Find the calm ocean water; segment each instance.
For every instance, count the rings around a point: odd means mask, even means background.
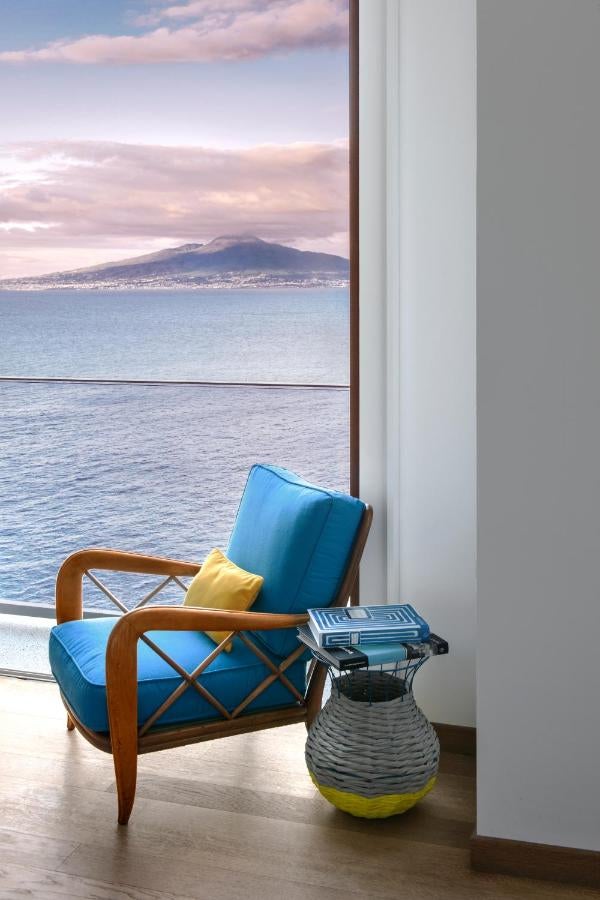
[[[327,486],[346,490],[349,475],[348,390],[238,387],[42,384],[0,383],[0,599],[52,603],[56,571],[61,561],[76,548],[101,545],[200,560],[214,546],[225,547],[249,466],[257,460],[278,463]],[[0,375],[17,376],[348,383],[348,299],[346,290],[270,290],[234,291],[0,293]],[[151,579],[107,574],[101,577],[131,605],[156,583]],[[86,604],[105,607],[109,602],[95,592],[87,591]]]

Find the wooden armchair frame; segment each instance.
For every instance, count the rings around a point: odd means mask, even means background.
[[[298,627],[307,621],[308,615],[298,615],[239,612],[172,606],[139,607],[127,613],[117,598],[111,597],[124,613],[111,632],[106,651],[106,685],[110,734],[93,732],[81,722],[61,693],[67,712],[67,729],[76,729],[94,746],[113,755],[117,787],[119,824],[127,825],[135,798],[138,754],[156,751],[206,740],[304,721],[307,729],[320,710],[326,674],[325,667],[312,661],[306,692],[303,697],[285,675],[285,671],[305,650],[301,644],[277,667],[246,632]],[[87,549],[71,554],[59,569],[56,585],[56,615],[58,624],[83,618],[83,575],[104,588],[89,570],[114,571],[165,576],[165,582],[197,574],[200,564],[107,549]],[[223,650],[235,634],[271,671],[231,713],[197,680],[204,670]],[[137,640],[143,640],[182,677],[181,684],[140,727],[137,720]],[[190,674],[147,637],[146,632],[155,630],[224,631],[228,634]],[[155,721],[189,688],[197,690],[221,717],[190,724],[155,726]],[[366,505],[343,580],[332,606],[346,605],[355,585],[361,558],[372,520],[372,509]],[[244,709],[276,680],[280,680],[290,692],[290,706],[244,714]],[[142,603],[161,590],[159,585]]]

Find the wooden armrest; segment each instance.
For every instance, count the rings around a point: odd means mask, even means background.
[[[104,548],[91,548],[75,552],[64,561],[59,570],[56,582],[56,616],[59,623],[83,618],[82,579],[84,574],[88,569],[93,569],[169,576],[194,575],[202,568],[199,563],[171,559]]]
[[[128,612],[116,624],[111,634],[122,634],[124,640],[136,642],[141,635],[150,630],[215,631],[237,632],[250,630],[258,631],[297,627],[308,622],[308,614],[292,615],[202,608],[183,606],[149,606]]]

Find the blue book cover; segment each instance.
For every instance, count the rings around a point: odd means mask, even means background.
[[[340,671],[346,671],[358,668],[388,664],[431,655],[433,651],[428,642],[406,644],[395,642],[376,644],[363,644],[359,647],[354,646],[334,647],[323,648],[317,645],[308,625],[300,625],[297,630],[299,640],[307,646],[318,659]]]
[[[371,645],[405,641],[416,642],[426,640],[429,636],[430,630],[427,622],[419,616],[410,604],[386,605],[331,608],[309,610],[309,626],[317,645],[321,647],[330,647],[367,644]]]
[[[388,642],[379,644],[362,644],[360,647],[361,651],[367,656],[369,665],[379,665],[383,664],[403,661],[407,659],[408,655],[407,647],[404,644],[396,642]]]

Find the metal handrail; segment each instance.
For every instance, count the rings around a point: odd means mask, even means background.
[[[26,616],[37,618],[55,619],[56,615],[56,609],[54,604],[44,604],[6,600],[0,600],[0,614]],[[83,618],[100,618],[108,616],[115,616],[115,612],[111,610],[106,610],[94,608],[84,609]]]
[[[10,376],[0,376],[0,382],[21,383],[53,383],[115,385],[168,386],[189,386],[230,387],[241,388],[250,387],[257,388],[349,390],[350,385],[341,383],[272,382],[185,380],[149,379],[82,378],[66,377]]]

